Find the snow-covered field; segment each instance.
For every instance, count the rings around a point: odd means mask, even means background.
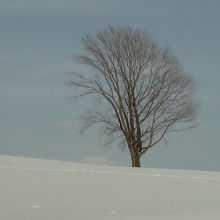
[[[220,219],[220,173],[216,172],[148,169],[144,168],[139,169],[110,166],[98,166],[75,163],[24,158],[4,156],[0,156],[0,220],[111,220],[146,220],[150,219],[183,220],[203,220]]]

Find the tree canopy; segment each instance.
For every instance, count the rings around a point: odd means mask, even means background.
[[[155,40],[149,34],[142,30],[134,29],[130,27],[114,27],[110,26],[105,29],[96,33],[95,35],[85,34],[81,40],[85,48],[85,53],[76,57],[75,61],[88,67],[89,71],[88,74],[80,73],[73,73],[69,82],[71,86],[78,88],[76,97],[92,96],[98,99],[101,107],[100,109],[92,110],[88,113],[83,125],[84,129],[88,128],[95,124],[100,124],[102,130],[110,139],[109,144],[118,139],[128,148],[131,156],[132,166],[140,167],[140,158],[151,148],[163,139],[168,132],[184,130],[192,127],[197,112],[197,108],[194,101],[194,94],[195,90],[194,81],[191,74],[185,72],[179,60],[166,48],[161,48]]]

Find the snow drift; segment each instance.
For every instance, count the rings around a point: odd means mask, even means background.
[[[137,220],[160,219],[173,220],[220,219],[220,173],[216,172],[190,171],[137,168],[132,168],[109,166],[99,166],[76,163],[44,160],[4,156],[0,156],[0,219],[9,220],[108,220]]]

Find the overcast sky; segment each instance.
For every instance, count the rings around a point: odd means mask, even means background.
[[[66,73],[80,68],[71,61],[72,56],[80,53],[83,49],[80,43],[80,37],[87,32],[93,33],[109,25],[128,25],[135,28],[141,28],[151,33],[154,38],[163,46],[169,46],[173,52],[180,60],[187,71],[191,72],[197,83],[197,99],[200,104],[200,114],[198,120],[198,127],[192,130],[168,136],[166,140],[150,151],[142,160],[142,165],[146,167],[158,167],[191,169],[220,170],[220,88],[220,1],[214,0],[165,0],[111,0],[0,0],[0,154],[18,155],[65,160],[74,160],[87,162],[126,165],[131,164],[128,152],[123,152],[114,145],[110,148],[102,148],[102,143],[96,131],[90,131],[83,137],[78,133],[79,122],[78,118],[89,105],[86,100],[74,103],[67,98],[74,92],[64,85],[68,78]]]

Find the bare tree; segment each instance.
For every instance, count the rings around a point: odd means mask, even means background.
[[[87,34],[83,36],[82,41],[85,47],[86,53],[76,57],[76,61],[81,64],[86,65],[90,70],[89,74],[73,73],[69,82],[71,86],[78,88],[78,95],[75,97],[92,96],[99,99],[99,102],[102,107],[98,110],[91,111],[88,113],[82,129],[86,129],[97,123],[102,124],[102,130],[110,139],[109,144],[119,139],[125,144],[129,150],[133,167],[140,167],[140,158],[151,148],[164,138],[167,133],[173,131],[185,130],[191,127],[196,115],[196,109],[193,98],[194,96],[194,83],[190,74],[185,72],[177,58],[167,49],[160,48],[150,35],[141,30],[136,30],[129,27],[111,27],[111,26],[93,35]]]

